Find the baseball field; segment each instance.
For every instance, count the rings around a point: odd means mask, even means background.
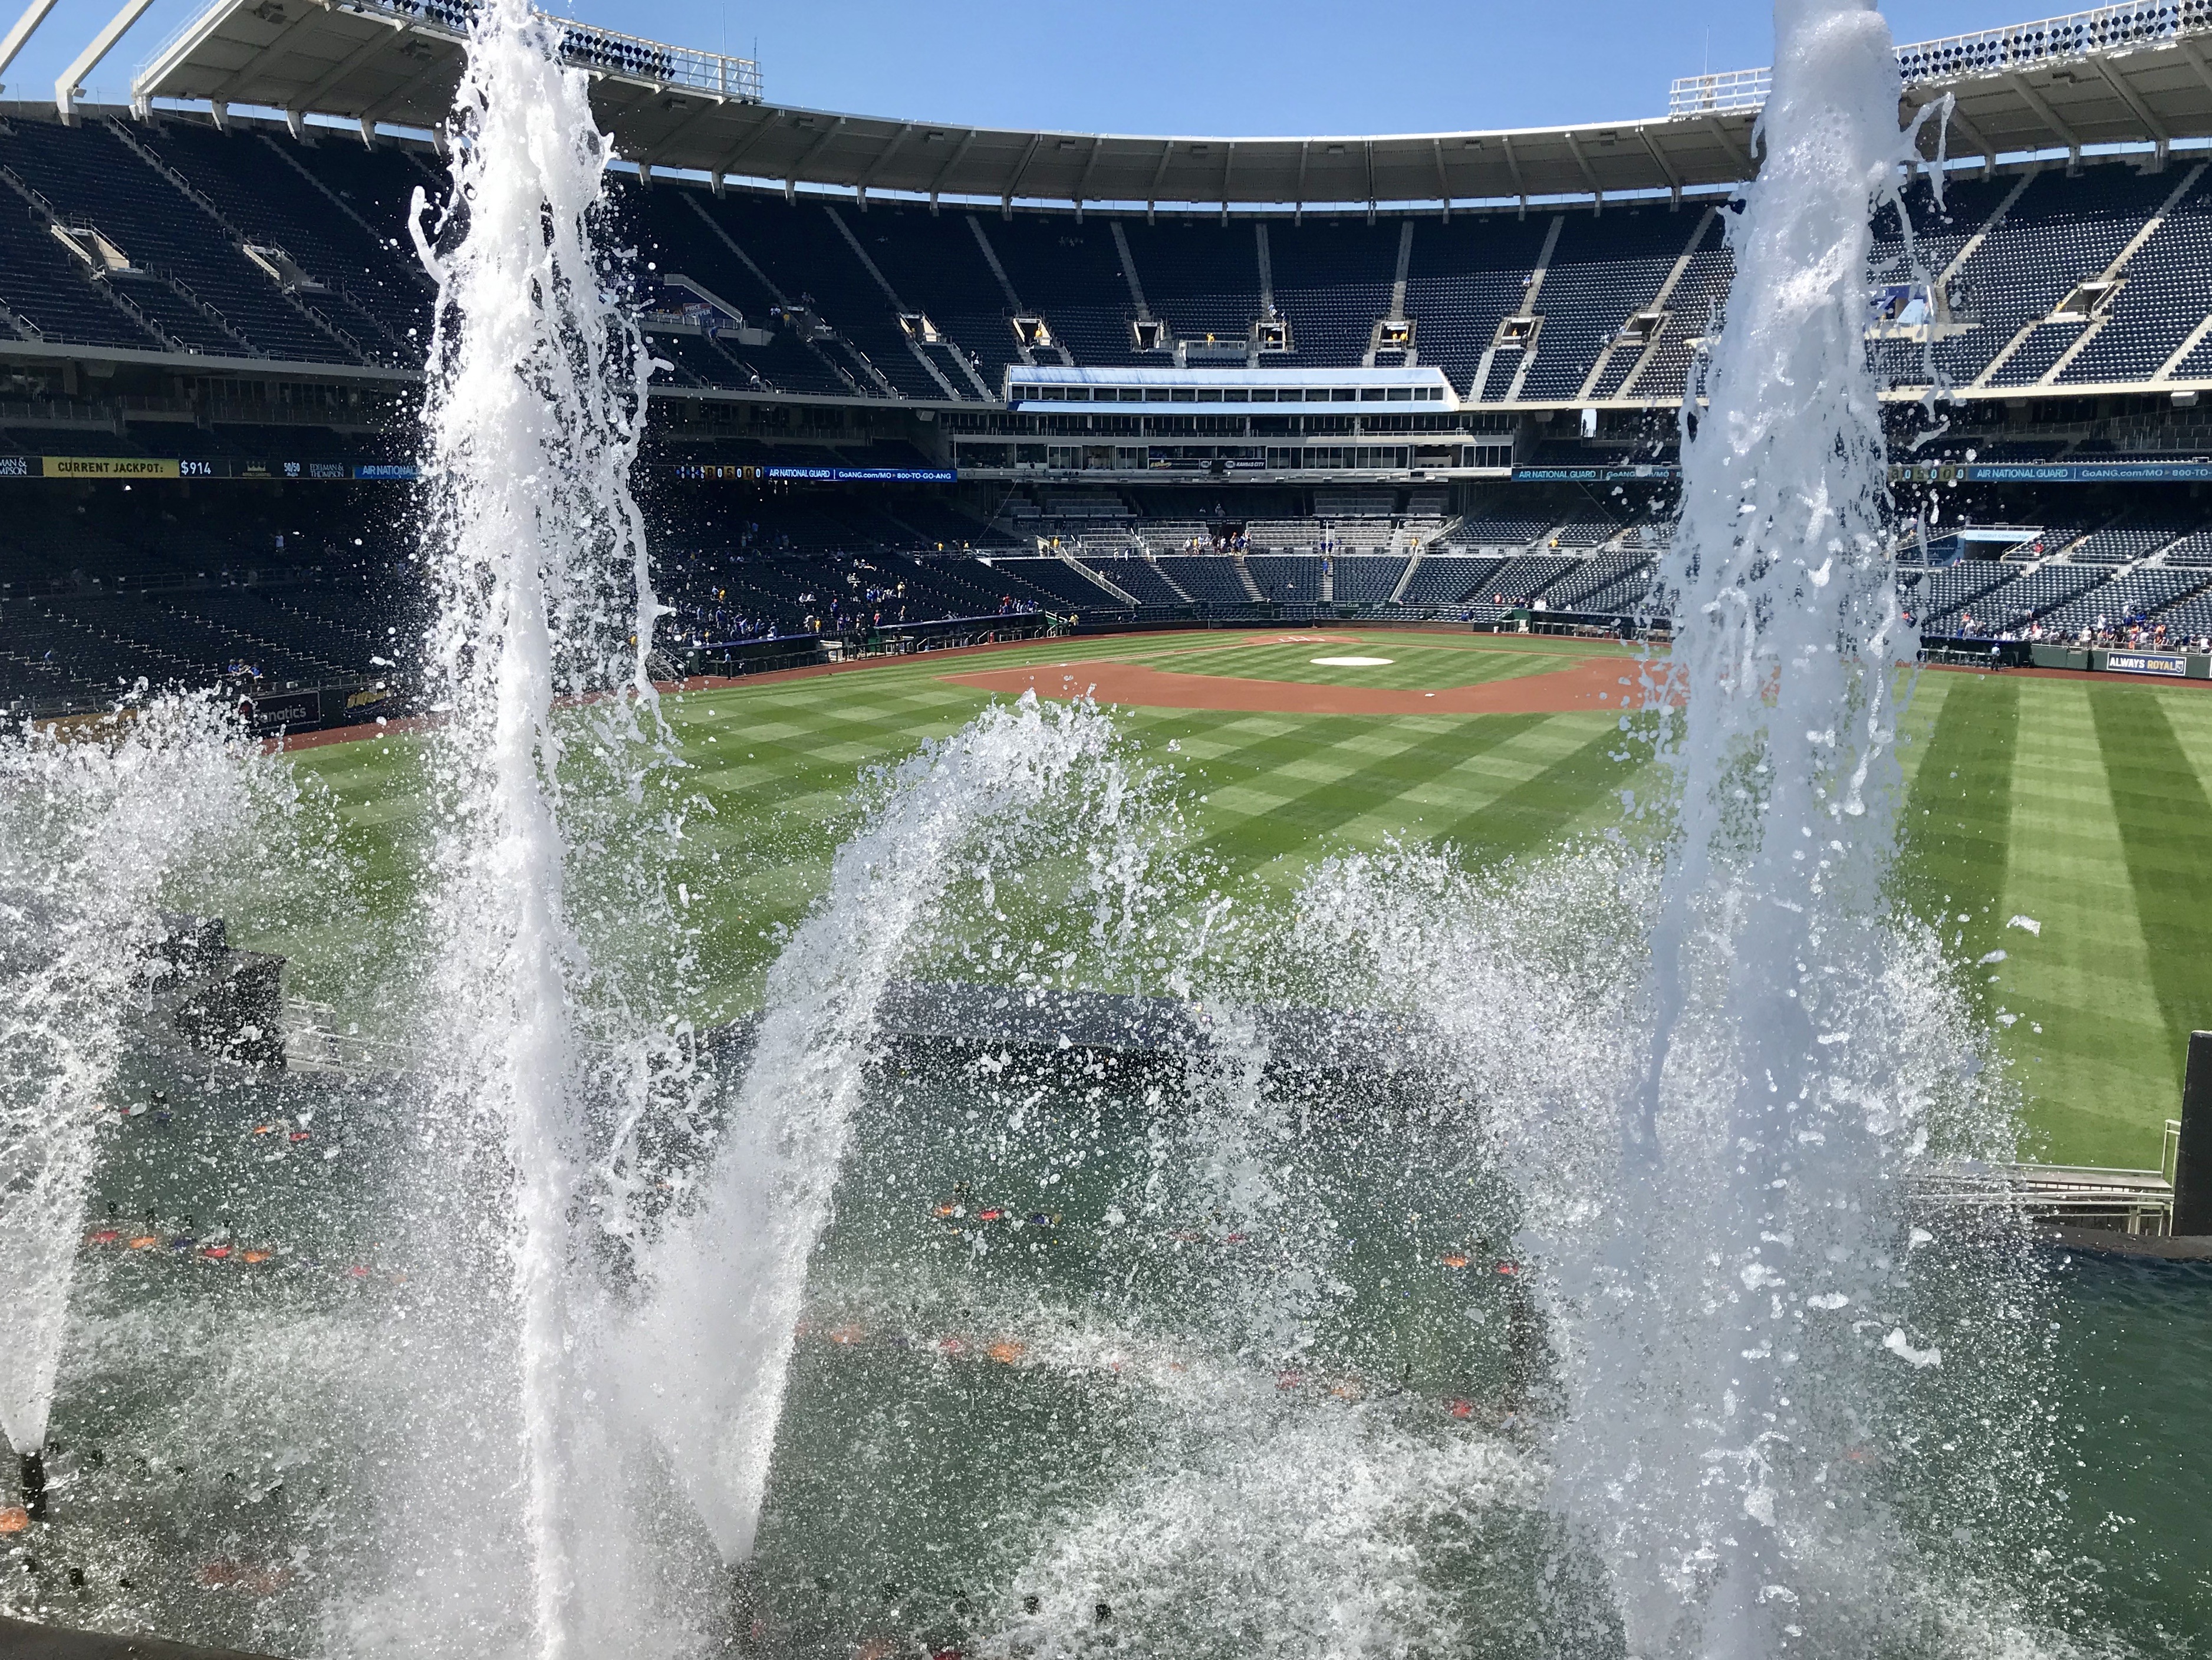
[[[1533,853],[1621,821],[1621,792],[1644,783],[1618,721],[1639,667],[1634,654],[1608,644],[1439,632],[1273,630],[1109,636],[914,657],[683,690],[665,700],[672,726],[713,812],[692,817],[692,856],[719,862],[707,953],[721,1000],[733,1010],[753,997],[781,931],[817,898],[835,845],[857,817],[852,794],[861,770],[957,729],[996,696],[1094,693],[1136,746],[1182,774],[1189,824],[1225,873],[1262,898],[1291,891],[1313,858],[1396,837],[1453,843],[1474,860]],[[2186,1034],[2212,1017],[2212,688],[2102,677],[1926,671],[1917,678],[1901,751],[1909,785],[1898,896],[1925,916],[1943,915],[1954,952],[1968,974],[2028,1098],[2032,1155],[2052,1160],[2143,1166],[2158,1162],[2161,1122],[2177,1111]],[[389,734],[301,748],[294,763],[327,786],[356,857],[397,907],[422,807],[416,739]]]

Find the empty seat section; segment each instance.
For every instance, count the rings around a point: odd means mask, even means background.
[[[1398,556],[1340,556],[1332,561],[1335,603],[1340,606],[1364,607],[1382,605],[1390,599],[1410,560]]]
[[[0,157],[46,198],[65,220],[77,219],[95,226],[134,264],[181,284],[250,344],[245,348],[225,340],[222,349],[232,355],[264,355],[322,362],[354,362],[356,355],[322,331],[284,299],[274,281],[228,241],[222,228],[139,158],[100,120],[69,129],[42,121],[21,120],[0,137]]]
[[[36,328],[42,337],[58,342],[113,346],[139,350],[161,350],[163,344],[105,297],[83,263],[64,249],[28,204],[8,192],[0,195],[0,300]]]
[[[1287,358],[1263,357],[1262,366],[1354,367],[1362,363],[1376,324],[1389,312],[1400,235],[1396,226],[1368,225],[1360,219],[1309,219],[1302,225],[1273,221],[1267,227],[1274,306],[1290,325],[1293,354]],[[1430,226],[1416,224],[1415,249]],[[1426,347],[1417,329],[1416,351]]]
[[[1970,560],[1929,572],[1902,597],[1905,611],[1925,628],[1930,626],[1934,619],[1949,615],[2007,580],[2015,572],[1999,561]]]
[[[2212,648],[2212,593],[2199,590],[2159,612],[2151,620],[2154,625],[2163,629],[2169,642],[2189,642],[2201,650]]]
[[[1110,611],[1126,611],[1128,607],[1082,573],[1060,559],[1046,557],[1014,557],[992,560],[993,572],[1006,572],[1054,601],[1059,608],[1074,610],[1079,615]]]
[[[752,254],[744,240],[732,234],[728,241],[697,209],[714,205],[702,193],[673,188],[626,192],[625,199],[642,247],[664,275],[689,276],[738,312],[747,326],[770,333],[768,344],[749,346],[729,334],[702,344],[701,350],[687,355],[687,364],[714,384],[747,387],[757,381],[763,388],[804,394],[850,396],[859,389],[773,314],[778,299],[739,256]]]
[[[1598,546],[1619,533],[1624,526],[1619,520],[1590,516],[1583,516],[1567,520],[1558,526],[1544,539],[1547,546],[1559,549],[1587,548]]]
[[[1313,605],[1322,602],[1323,596],[1323,561],[1317,556],[1248,555],[1243,562],[1247,572],[1267,599],[1279,604]]]
[[[1633,572],[1647,568],[1650,557],[1648,552],[1623,550],[1592,556],[1555,581],[1544,595],[1547,605],[1554,609],[1572,611],[1581,607],[1585,600],[1613,587]]]
[[[1219,555],[1164,556],[1156,562],[1163,574],[1195,601],[1212,606],[1246,606],[1255,603],[1239,575],[1234,560]]]
[[[1534,307],[1545,319],[1521,395],[1528,399],[1553,400],[1577,398],[1601,348],[1632,316],[1649,305],[1699,221],[1697,216],[1655,207],[1601,216],[1569,215]]]
[[[1138,352],[1130,330],[1136,311],[1108,220],[1093,216],[1083,219],[1017,215],[1012,220],[992,220],[987,228],[1001,263],[1024,304],[1036,308],[1079,364],[1091,367],[1169,363],[1169,356]]]
[[[180,120],[166,125],[147,141],[152,149],[213,202],[229,221],[258,243],[282,247],[307,277],[325,285],[328,299],[313,301],[335,322],[357,334],[368,329],[387,350],[418,361],[428,334],[432,300],[411,243],[378,235],[335,203],[288,161],[303,147],[241,131],[228,134]]]
[[[1550,530],[1555,521],[1549,516],[1489,514],[1464,517],[1449,537],[1454,543],[1469,545],[1506,547],[1526,546]]]
[[[2047,316],[2080,283],[2099,277],[2177,182],[2171,175],[2146,175],[2124,164],[2103,164],[2069,180],[2059,168],[2040,173],[2027,185],[2003,221],[1993,227],[1959,271],[1950,288],[1954,309],[1978,318],[1977,325],[1936,344],[1935,360],[1959,384],[1971,383],[2023,328]],[[2014,374],[1997,376],[1998,384],[2023,384]],[[2051,346],[2039,339],[2032,345],[2039,358]]]
[[[1457,605],[1508,562],[1493,556],[1425,556],[1407,581],[1399,603],[1410,607],[1431,608]]]
[[[2212,173],[2206,173],[2130,258],[2123,273],[2123,286],[2112,300],[2102,327],[2056,378],[2059,385],[2148,380],[2212,311],[2212,295],[2207,295],[2203,273],[2212,266]]]
[[[1582,562],[1562,555],[1525,555],[1483,579],[1468,598],[1508,607],[1522,604],[1540,595],[1554,581],[1576,568]]]
[[[825,265],[835,259],[841,284],[830,320],[837,322],[848,313],[867,320],[867,333],[850,330],[889,374],[888,357],[900,360],[904,378],[892,377],[912,395],[941,400],[946,394],[915,359],[916,350],[934,362],[957,398],[985,398],[963,367],[975,350],[964,336],[995,350],[997,369],[975,371],[994,401],[1002,395],[1001,368],[1011,353],[1011,329],[1000,317],[996,329],[985,326],[1004,307],[995,283],[973,239],[958,216],[933,217],[925,209],[888,204],[861,211],[850,202],[834,204],[835,219],[826,225]],[[890,297],[853,255],[852,247],[836,230],[841,219],[905,307],[925,316],[945,338],[934,344],[909,339]],[[963,326],[952,326],[956,307]]]
[[[1653,348],[1622,385],[1619,395],[1638,400],[1670,402],[1681,398],[1700,342],[1711,338],[1720,325],[1734,274],[1733,253],[1724,239],[1730,214],[1726,210],[1714,217],[1668,299],[1666,320]]]
[[[1250,222],[1212,217],[1148,224],[1133,218],[1121,222],[1152,315],[1168,324],[1171,338],[1244,342],[1261,310],[1256,240]]]
[[[2081,538],[2069,550],[2068,557],[2074,563],[2119,564],[2145,557],[2180,538],[2189,526],[2166,520],[2142,519],[2106,526]]]
[[[1926,178],[1914,179],[1903,194],[1912,231],[1909,246],[1893,204],[1885,202],[1875,210],[1870,266],[1877,286],[1909,286],[1925,282],[1942,272],[2008,196],[2016,181],[2008,178],[1984,180],[1954,177],[1947,182],[1942,205],[1937,207]],[[1889,384],[1925,384],[1928,379],[1923,344],[1900,332],[1869,342],[1869,361],[1878,376]]]
[[[1148,559],[1139,557],[1114,558],[1085,557],[1082,562],[1115,587],[1128,594],[1139,606],[1180,609],[1187,604]]]
[[[1012,310],[975,236],[974,214],[951,212],[933,216],[921,208],[872,205],[865,214],[848,214],[847,219],[905,303],[927,316],[952,349],[974,360],[977,373],[992,398],[1003,395],[1005,368],[1020,361],[1011,323]],[[975,395],[973,386],[959,375],[948,374],[963,397]]]
[[[1941,634],[1948,625],[1967,632],[1987,635],[2021,629],[2042,614],[2081,595],[2108,580],[2110,573],[2103,569],[2051,563],[2020,570],[2010,581],[1987,590],[1946,612],[1931,616],[1923,627]]]
[[[2039,621],[2044,627],[2063,634],[2100,627],[2121,627],[2159,611],[2212,584],[2212,569],[2154,567],[2125,572],[2045,613]]]
[[[1490,347],[1501,321],[1520,311],[1550,223],[1543,216],[1458,216],[1448,222],[1423,222],[1415,232],[1405,310],[1416,325],[1416,345],[1423,364],[1442,367],[1462,397],[1468,396],[1482,356]],[[1504,382],[1493,368],[1492,382],[1501,389]]]
[[[896,395],[943,400],[945,392],[909,351],[890,302],[847,245],[822,204],[728,194],[718,199],[695,192],[652,192],[657,199],[635,210],[671,244],[670,269],[676,269],[676,244],[714,256],[714,269],[743,293],[732,293],[699,271],[684,270],[741,307],[762,306],[760,283],[739,279],[744,265],[698,216],[701,210],[729,236],[788,302],[806,307],[850,345],[841,354],[835,340],[823,343],[824,353],[851,374],[863,395],[884,395],[870,368],[881,374]],[[766,324],[769,319],[748,315],[748,321]],[[732,347],[749,360],[751,349]]]
[[[1582,596],[1571,607],[1587,616],[1665,616],[1670,611],[1655,588],[1655,571],[1649,566],[1628,574],[1601,589]]]
[[[316,143],[301,145],[272,136],[267,142],[287,146],[284,152],[368,224],[371,235],[386,243],[398,258],[414,258],[408,220],[414,191],[422,188],[430,204],[429,223],[434,227],[449,179],[444,163],[434,156],[395,143],[368,149],[342,133],[323,135]]]

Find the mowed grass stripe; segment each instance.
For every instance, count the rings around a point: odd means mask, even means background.
[[[2004,950],[2006,961],[1972,971],[1987,1012],[2013,1012],[2023,1018],[2003,1031],[2003,1047],[2036,1109],[2030,1154],[2058,1161],[2140,1165],[2155,1161],[2157,1129],[2176,1085],[2165,1049],[2163,1017],[2148,989],[2149,962],[2097,725],[2085,684],[2025,680],[2021,684],[2006,886],[1985,929],[1971,928],[1958,955],[1971,964],[1990,950]],[[2014,914],[2035,919],[2039,933],[2002,926]]]
[[[1373,818],[1385,804],[1402,801],[1412,789],[1433,780],[1449,765],[1495,749],[1525,731],[1540,717],[1501,716],[1470,721],[1459,729],[1427,734],[1411,742],[1395,742],[1387,730],[1356,730],[1327,751],[1332,755],[1354,750],[1372,758],[1331,773],[1304,789],[1277,797],[1262,812],[1218,826],[1200,845],[1237,873],[1303,849],[1318,856],[1330,851],[1326,839],[1355,821]],[[1411,831],[1413,821],[1411,814],[1389,814],[1391,828]]]
[[[2144,687],[2145,693],[2157,697],[2176,739],[2208,795],[2212,795],[2212,696],[2201,688],[2154,684]]]
[[[704,753],[736,763],[781,756],[799,769],[797,777],[817,769],[849,775],[861,766],[917,746],[927,737],[947,735],[970,721],[984,700],[971,693],[961,698],[934,695],[923,698],[894,696],[823,702],[815,706],[775,710],[783,719],[762,720],[766,711],[746,706],[727,709],[711,733],[702,729],[713,717],[702,713],[686,722],[687,757],[697,763]],[[709,749],[705,741],[709,734],[719,740]],[[703,694],[710,698],[737,694]]]
[[[2005,919],[1988,920],[2006,889],[2008,850],[2013,838],[2012,796],[2020,723],[2019,683],[1999,677],[1947,676],[1936,719],[1925,737],[1906,800],[1900,867],[1905,892],[1928,917],[1944,916],[1946,939],[1965,927],[1975,940],[1992,940]],[[1955,920],[1962,911],[1972,919],[1964,925]]]
[[[1900,702],[1896,755],[1905,796],[1909,797],[1930,746],[1934,729],[1950,689],[1964,677],[1923,670],[1915,674],[1900,673],[1893,691]]]
[[[2149,976],[2166,1020],[2170,1066],[2177,1067],[2191,1031],[2212,1026],[2212,961],[2204,950],[2204,926],[2212,915],[2212,802],[2167,718],[2166,700],[2145,687],[2094,687],[2090,700],[2148,959]]]
[[[1231,745],[1182,741],[1182,752],[1205,763],[1186,771],[1186,781],[1205,797],[1208,818],[1224,820],[1225,828],[1273,812],[1320,784],[1341,777],[1376,752],[1395,753],[1410,741],[1376,730],[1372,723],[1337,719],[1301,722],[1290,732],[1273,728],[1247,733],[1245,742]]]
[[[1607,797],[1627,787],[1642,770],[1635,763],[1620,759],[1626,740],[1615,719],[1586,714],[1547,715],[1522,736],[1545,743],[1554,757],[1528,777],[1490,794],[1478,806],[1438,828],[1425,839],[1457,847],[1478,856],[1516,855],[1559,836],[1589,817]]]

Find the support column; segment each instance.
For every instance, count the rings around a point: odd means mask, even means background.
[[[2212,1236],[2212,1031],[2193,1031],[2189,1042],[2176,1161],[2172,1232],[2178,1236]]]

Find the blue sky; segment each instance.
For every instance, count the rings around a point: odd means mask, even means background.
[[[787,0],[773,5],[719,0],[550,0],[550,9],[676,44],[760,55],[770,100],[933,122],[1226,137],[1441,131],[1621,119],[1663,112],[1668,80],[1707,66],[1718,70],[1762,66],[1771,55],[1768,0],[1464,0],[1364,7],[1328,0]],[[97,31],[120,0],[63,0],[6,76],[3,98],[46,98],[60,70]],[[2005,24],[2073,8],[1979,0],[1889,0],[1882,7],[1899,40],[1915,40]],[[205,0],[158,0],[91,80],[93,93],[120,101],[137,66],[202,9]],[[0,0],[10,18],[21,0]]]

